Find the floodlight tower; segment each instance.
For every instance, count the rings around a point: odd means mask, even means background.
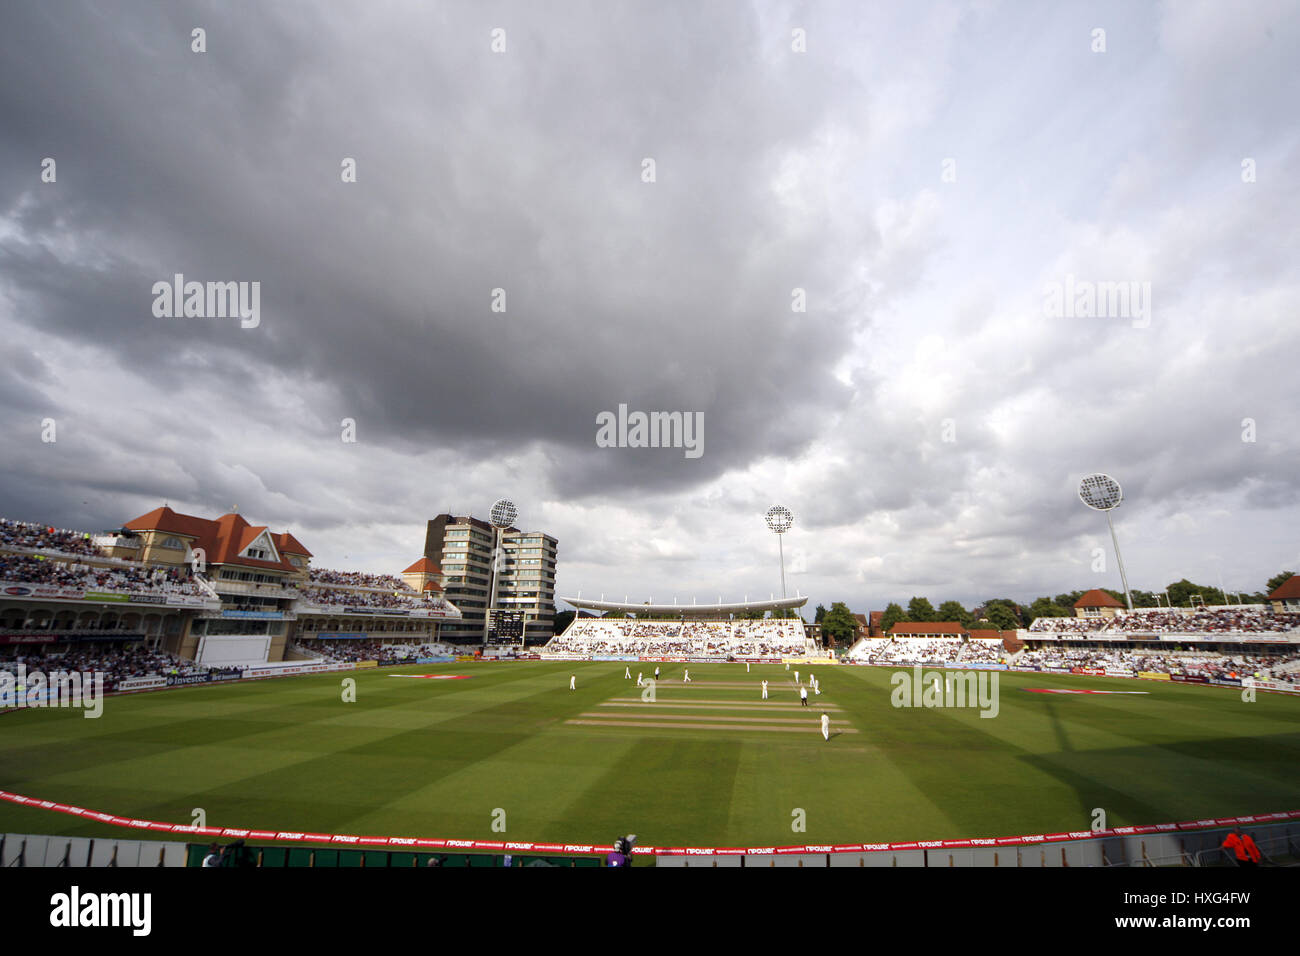
[[[1133,610],[1133,603],[1122,558],[1110,514],[1123,500],[1122,490],[1118,482],[1107,474],[1097,473],[1085,477],[1081,480],[1078,492],[1080,498],[1086,506],[1105,513],[1112,538],[1117,561],[1129,611]]]
[[[769,509],[766,514],[766,522],[769,528],[777,535],[779,544],[783,601],[786,596],[786,589],[784,567],[782,535],[793,525],[793,515],[787,508],[778,505]]]
[[[491,572],[490,598],[485,611],[483,631],[483,643],[486,648],[488,639],[490,616],[496,605],[498,582],[498,569],[503,564],[502,544],[502,531],[513,524],[517,517],[517,510],[513,502],[505,498],[495,501],[490,512],[490,522],[496,531]]]

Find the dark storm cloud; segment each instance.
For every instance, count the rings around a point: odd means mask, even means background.
[[[98,528],[162,503],[288,525],[314,550],[338,562],[373,535],[393,552],[381,569],[415,557],[422,518],[444,507],[479,510],[500,493],[562,541],[561,589],[666,590],[687,581],[742,594],[772,577],[762,511],[779,500],[798,516],[787,545],[807,553],[802,587],[861,609],[933,584],[962,599],[1093,584],[1086,571],[1100,526],[1073,494],[1081,474],[1108,469],[1124,481],[1133,570],[1176,565],[1188,548],[1172,529],[1214,529],[1255,574],[1280,559],[1297,512],[1295,272],[1300,212],[1294,180],[1297,16],[1285,6],[1104,5],[1084,13],[1010,4],[402,4],[8,4],[0,14],[0,404],[0,511]],[[1064,276],[1152,279],[1157,304],[1151,326],[1043,319],[1042,285]],[[179,271],[192,280],[261,282],[261,324],[153,317],[151,285]],[[704,454],[595,447],[596,415],[619,408],[704,413]],[[44,417],[59,421],[58,447],[37,440]],[[808,54],[791,54],[791,28],[808,28]],[[1091,28],[1107,27],[1109,52],[1090,52]],[[58,184],[39,183],[43,157],[58,160]],[[1240,183],[1242,157],[1258,161],[1259,183]],[[342,158],[358,160],[358,183],[340,182]],[[206,28],[208,53],[190,52],[192,27]],[[359,443],[340,443],[342,419],[356,420]],[[806,289],[808,312],[791,312],[792,289]],[[1242,419],[1258,422],[1258,442],[1241,442]],[[506,29],[507,52],[489,50],[494,27]],[[938,178],[946,157],[961,171],[953,184]],[[640,182],[645,157],[656,160],[656,183]],[[493,289],[505,289],[507,312],[490,311]]]
[[[44,243],[6,252],[5,269],[25,323],[42,334],[92,341],[129,368],[148,358],[157,384],[195,383],[184,355],[202,353],[210,375],[236,393],[266,375],[329,382],[335,393],[321,417],[364,420],[372,436],[412,445],[467,442],[487,447],[539,440],[568,446],[552,477],[562,493],[594,493],[608,482],[633,486],[697,482],[771,447],[798,448],[808,411],[843,393],[806,354],[833,357],[859,322],[826,304],[855,249],[828,261],[815,237],[788,236],[769,188],[783,144],[797,144],[816,130],[834,72],[774,76],[762,67],[752,23],[730,11],[645,10],[613,20],[597,8],[559,33],[539,10],[504,9],[509,52],[492,58],[486,14],[465,9],[417,16],[398,33],[391,23],[320,22],[304,8],[182,11],[169,7],[116,10],[109,29],[88,9],[18,10],[6,36],[4,113],[18,135],[7,141],[2,199],[25,237],[79,236],[79,248],[60,259]],[[594,445],[595,415],[625,402],[633,409],[704,412],[708,454],[690,471],[663,456],[600,456]],[[246,331],[208,320],[155,320],[149,287],[178,271],[198,281],[238,279],[262,282],[263,327]],[[58,187],[32,190],[33,165],[47,152],[59,161]],[[791,322],[791,289],[809,287],[818,318]],[[357,185],[339,183],[339,161],[348,155],[360,163]],[[192,24],[207,28],[208,53],[189,52]],[[646,155],[660,164],[654,185],[638,181]],[[507,314],[490,312],[490,293],[505,288]]]

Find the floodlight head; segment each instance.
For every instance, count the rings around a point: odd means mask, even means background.
[[[777,534],[781,534],[788,530],[793,524],[793,515],[788,509],[782,506],[774,506],[766,512],[766,522],[769,528]]]
[[[510,527],[517,518],[517,509],[512,501],[502,498],[493,504],[490,514],[490,522],[495,528],[502,529]]]
[[[1118,482],[1107,474],[1097,473],[1085,477],[1081,480],[1078,493],[1083,503],[1094,510],[1109,511],[1118,506],[1123,500],[1122,490]]]

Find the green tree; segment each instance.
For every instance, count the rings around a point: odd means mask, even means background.
[[[955,621],[961,623],[964,627],[969,628],[973,620],[972,616],[961,603],[954,600],[942,602],[937,611],[937,621]]]
[[[1024,617],[1027,624],[1038,618],[1051,618],[1072,616],[1072,612],[1068,612],[1052,599],[1044,596],[1037,599],[1027,607]]]
[[[1274,576],[1268,580],[1265,591],[1265,595],[1270,594],[1296,574],[1292,571],[1285,571]]]
[[[562,633],[569,625],[572,621],[576,612],[572,610],[564,610],[555,614],[553,621],[553,632],[558,635]]]
[[[1070,615],[1074,615],[1074,605],[1083,594],[1083,591],[1074,591],[1057,595],[1054,599],[1054,603],[1066,610]]]
[[[1131,592],[1135,608],[1151,608],[1156,607],[1163,603],[1163,594],[1158,597],[1155,592],[1144,591],[1140,590],[1133,590]]]
[[[881,633],[887,636],[891,627],[897,622],[910,620],[899,604],[895,603],[890,603],[885,610],[880,623]]]
[[[932,604],[926,597],[913,597],[910,601],[908,607],[908,615],[910,620],[914,622],[931,622],[936,620],[935,611]]]
[[[841,602],[834,602],[821,623],[822,633],[833,642],[838,643],[852,642],[856,635],[857,622],[846,604]]]
[[[987,620],[1000,630],[1008,630],[1023,627],[1020,616],[1020,606],[1010,599],[990,599],[984,603],[982,618]]]
[[[1194,583],[1185,578],[1167,586],[1166,590],[1173,605],[1177,607],[1185,607],[1189,606],[1194,596],[1199,595],[1207,605],[1222,604],[1224,600],[1222,595],[1218,588]]]
[[[816,608],[814,622],[816,624],[821,624],[826,617],[827,611],[823,605],[819,604]]]

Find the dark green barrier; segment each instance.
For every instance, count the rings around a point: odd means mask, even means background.
[[[256,866],[271,868],[415,868],[433,866],[452,868],[507,866],[504,854],[474,853],[442,853],[372,850],[340,850],[325,848],[266,846],[241,847],[233,862],[228,860],[225,865]],[[598,867],[603,864],[600,857],[556,857],[511,855],[509,867],[533,866],[578,867]],[[186,866],[200,867],[208,851],[208,844],[187,844]]]

